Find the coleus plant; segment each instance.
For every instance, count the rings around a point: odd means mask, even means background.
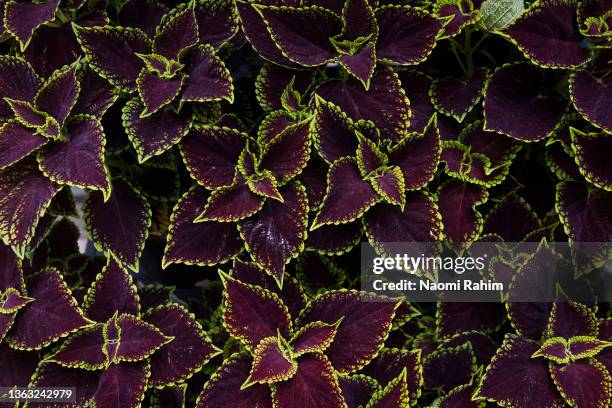
[[[556,303],[519,302],[533,277],[551,272],[537,266],[558,256],[546,242],[567,242],[579,275],[594,273],[610,260],[609,250],[587,244],[612,242],[611,112],[612,2],[605,0],[441,0],[431,1],[321,0],[61,1],[0,0],[0,381],[0,387],[76,387],[76,402],[26,406],[173,407],[486,407],[604,407],[610,405],[611,341],[609,298],[577,302],[572,297],[581,287],[560,287]],[[366,241],[381,255],[393,253],[392,242],[454,242],[469,252],[472,241],[494,242],[517,251],[513,257],[502,251],[491,258],[484,276],[510,288],[500,302],[416,304],[360,291],[359,243]],[[520,252],[522,242],[540,243],[534,253]]]

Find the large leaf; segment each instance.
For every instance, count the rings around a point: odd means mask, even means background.
[[[395,311],[399,304],[390,299],[367,293],[350,290],[342,290],[340,291],[329,291],[315,298],[304,310],[300,316],[299,323],[303,324],[318,321],[334,324],[343,317],[337,328],[336,334],[332,343],[324,353],[329,357],[335,370],[345,373],[356,371],[369,362],[381,349],[384,341],[389,332]],[[362,316],[370,316],[367,320]]]
[[[135,53],[148,54],[151,49],[151,42],[141,29],[108,26],[100,27],[80,27],[75,25],[74,29],[79,42],[88,59],[89,66],[101,76],[108,80],[111,84],[130,92],[136,90],[136,79],[143,66],[143,62]]]
[[[36,226],[55,195],[62,187],[51,181],[40,172],[33,158],[28,158],[0,171],[0,234],[7,243],[14,247],[21,256],[26,246],[34,234]]]
[[[54,19],[56,10],[59,4],[59,0],[52,0],[42,3],[33,3],[12,1],[8,1],[4,9],[4,25],[7,31],[11,33],[19,42],[22,51],[25,50],[29,43],[35,30],[41,25]]]
[[[150,373],[149,368],[149,364],[146,360],[139,362],[132,362],[120,364],[114,364],[107,368],[101,376],[96,391],[93,396],[93,400],[96,406],[114,408],[135,408],[139,406],[144,396],[147,379]]]
[[[263,338],[276,336],[278,333],[287,338],[291,328],[291,318],[286,307],[276,294],[266,289],[239,281],[227,275],[221,274],[225,286],[224,297],[224,312],[223,316],[225,327],[231,335],[243,341],[247,346],[254,348]]]
[[[232,129],[213,126],[208,126],[192,130],[188,136],[181,142],[180,149],[186,165],[191,175],[197,182],[210,189],[229,186],[233,184],[237,171],[238,159],[246,144],[246,135]]]
[[[103,324],[99,324],[94,326],[83,329],[73,335],[66,340],[57,351],[45,360],[59,364],[65,367],[89,369],[103,369],[107,363],[107,357],[103,352],[104,339],[103,332]]]
[[[320,226],[328,224],[341,224],[350,222],[362,216],[366,211],[380,200],[380,198],[370,183],[362,178],[355,159],[346,157],[338,160],[333,163],[329,170],[328,177],[328,188],[324,200],[311,228],[315,229]]]
[[[18,100],[32,101],[39,87],[40,81],[38,77],[30,65],[26,61],[19,57],[4,55],[0,57],[0,70],[1,76],[6,79],[0,83],[0,96],[3,98],[0,101],[0,118],[5,120],[12,116],[12,112],[4,98],[6,97]]]
[[[248,250],[255,262],[273,276],[282,287],[283,273],[285,266],[291,259],[299,254],[303,248],[306,237],[308,206],[306,195],[303,187],[297,183],[283,187],[279,191],[283,199],[283,203],[277,200],[267,199],[262,209],[255,215],[240,222],[238,228]]]
[[[406,370],[406,375],[405,380],[409,398],[413,405],[419,397],[421,393],[421,388],[423,381],[423,377],[421,361],[421,354],[420,350],[416,350],[412,351],[395,349],[386,349],[381,351],[379,355],[363,369],[363,373],[374,379],[380,384],[387,384],[392,381]]]
[[[132,279],[128,272],[112,258],[108,258],[107,264],[89,289],[83,303],[83,309],[88,318],[101,322],[105,322],[116,313],[125,313],[134,315],[138,315],[140,310],[138,294]]]
[[[270,170],[279,182],[283,183],[293,178],[303,170],[309,160],[310,154],[309,121],[305,121],[288,127],[267,143],[263,149],[259,165],[264,169]]]
[[[266,24],[256,8],[256,4],[251,2],[237,1],[236,5],[242,25],[242,29],[247,39],[261,57],[276,64],[293,68],[300,66],[286,57],[276,45],[267,29]]]
[[[587,62],[590,56],[589,52],[582,44],[582,38],[578,29],[576,10],[576,2],[569,0],[545,0],[533,5],[509,26],[504,31],[527,57],[536,64],[544,67],[563,68],[570,68],[582,65]]]
[[[570,96],[577,111],[590,122],[608,132],[612,132],[612,123],[610,109],[612,98],[612,82],[609,76],[601,76],[584,71],[575,71],[570,78]],[[605,57],[601,59],[607,60]]]
[[[123,179],[117,178],[112,181],[112,192],[110,197],[106,202],[101,192],[94,191],[90,192],[84,204],[84,216],[87,232],[97,246],[113,255],[118,261],[134,270],[138,270],[138,261],[148,234],[148,230],[151,223],[151,210],[147,201],[142,195]]]
[[[431,197],[422,192],[413,192],[406,195],[406,205],[404,209],[388,204],[380,204],[369,211],[364,220],[367,238],[375,248],[383,252],[392,251],[391,247],[386,249],[384,243],[411,242],[428,242],[440,239],[442,235],[442,229],[441,218],[438,208]]]
[[[538,216],[524,199],[515,193],[508,195],[501,201],[488,211],[484,224],[484,232],[498,235],[508,242],[518,242],[524,239],[526,235],[542,226]]]
[[[410,124],[410,105],[397,76],[390,67],[378,66],[373,75],[368,90],[364,90],[363,86],[357,79],[350,79],[345,82],[337,80],[326,82],[317,88],[316,93],[325,100],[331,102],[339,107],[354,121],[361,119],[370,120],[380,129],[382,137],[394,141],[398,141],[406,134]]]
[[[250,374],[242,387],[247,387],[253,384],[259,383],[263,384],[268,383],[274,383],[290,379],[296,373],[298,365],[288,354],[283,348],[284,347],[278,337],[269,337],[261,340],[253,352],[254,358]]]
[[[58,123],[61,127],[76,103],[81,90],[77,77],[75,66],[67,66],[54,72],[38,92],[35,97],[34,101],[36,108],[52,116]]]
[[[339,107],[330,102],[328,102],[319,96],[315,96],[315,102],[314,119],[312,123],[312,132],[315,146],[317,147],[319,153],[327,162],[332,163],[342,157],[354,155],[357,145],[358,139],[355,133],[353,122]]]
[[[237,33],[239,29],[239,25],[235,3],[228,0],[217,0],[213,1],[200,1],[195,3],[195,13],[198,27],[199,37],[199,42],[211,45],[217,49]]]
[[[610,405],[611,385],[612,380],[604,365],[594,359],[572,362],[566,365],[558,365],[551,363],[550,368],[550,372],[553,380],[559,391],[571,407],[604,407]]]
[[[440,112],[453,117],[458,121],[462,122],[466,115],[474,108],[481,98],[488,76],[488,70],[484,69],[479,69],[471,77],[466,79],[460,78],[445,78],[434,81],[431,91],[432,102]]]
[[[488,197],[488,192],[484,187],[473,184],[464,183],[456,180],[452,180],[440,186],[438,193],[438,204],[442,218],[445,237],[451,241],[459,243],[472,241],[476,239],[482,230],[483,224],[483,217],[474,207],[485,203]]]
[[[157,32],[154,39],[153,51],[171,60],[177,60],[182,52],[192,46],[198,43],[199,38],[198,25],[196,19],[195,13],[192,7],[185,7],[183,10],[177,9],[165,15],[157,29]]]
[[[306,66],[315,66],[324,64],[331,61],[335,56],[336,52],[329,39],[340,32],[342,27],[341,19],[334,13],[326,9],[315,6],[298,8],[290,7],[273,7],[257,6],[257,10],[261,15],[274,42],[285,56],[296,63]]]
[[[423,362],[423,367],[424,387],[427,389],[438,389],[447,392],[456,387],[470,382],[476,363],[475,357],[470,344],[465,344],[461,346],[452,348],[448,347],[437,350],[428,355]]]
[[[248,377],[253,360],[247,352],[240,354],[235,354],[225,360],[219,368],[205,385],[195,404],[199,408],[214,408],[228,406],[239,408],[267,407],[272,406],[271,394],[268,385],[264,384],[254,384],[246,388],[240,388]]]
[[[535,359],[531,357],[539,348],[538,343],[513,335],[509,334],[488,367],[475,396],[510,406],[520,407],[525,406],[536,406],[544,408],[555,408],[564,406],[563,401],[557,391],[554,384],[549,375],[547,364],[543,359]]]
[[[15,322],[7,339],[12,347],[23,349],[39,349],[66,335],[92,323],[89,319],[84,316],[59,272],[52,268],[48,268],[31,279],[28,286],[28,295],[35,300],[26,305],[19,313],[19,317]],[[35,320],[38,324],[30,324]]]
[[[417,64],[425,60],[436,44],[436,38],[442,27],[441,22],[423,10],[409,6],[391,5],[386,5],[376,9],[376,18],[379,28],[379,36],[377,44],[377,56],[379,60],[392,64],[407,65]]]
[[[544,139],[551,134],[560,121],[567,107],[567,102],[544,88],[544,78],[542,72],[531,65],[523,63],[517,63],[498,68],[491,78],[487,87],[484,105],[485,124],[484,129],[501,133],[514,138],[525,141],[535,141]]]
[[[106,141],[101,124],[93,116],[85,115],[79,115],[70,119],[67,124],[65,130],[69,138],[64,141],[60,141],[49,144],[42,149],[38,156],[39,165],[44,174],[52,180],[61,184],[67,184],[83,188],[88,188],[102,191],[105,197],[109,197],[111,188],[108,171],[104,161],[104,152]]]
[[[179,93],[183,85],[184,77],[180,76],[173,78],[161,78],[156,74],[142,70],[137,79],[137,85],[138,93],[143,104],[144,108],[138,117],[144,118],[153,114],[163,107],[172,102]]]
[[[140,100],[136,98],[131,100],[124,106],[122,118],[125,129],[128,136],[138,155],[138,159],[141,163],[147,160],[153,156],[161,154],[169,149],[186,135],[190,128],[191,124],[191,115],[184,110],[178,113],[171,108],[164,108],[147,117],[141,118],[139,114],[143,111],[144,107]]]
[[[183,263],[197,265],[210,265],[227,261],[242,250],[242,242],[234,224],[210,221],[202,223],[194,223],[195,218],[201,213],[208,199],[209,194],[202,186],[193,186],[180,200],[173,210],[162,264],[164,268],[171,263]]]
[[[550,313],[546,335],[549,337],[561,337],[567,339],[577,336],[589,336],[593,337],[597,336],[598,330],[598,322],[594,312],[586,305],[569,301],[561,301],[554,303]]]
[[[221,188],[212,192],[205,207],[203,212],[196,218],[195,222],[217,221],[220,222],[232,222],[239,221],[256,213],[261,209],[265,202],[265,198],[255,194],[243,180],[232,186]]]
[[[96,73],[88,66],[81,69],[78,73],[78,77],[81,88],[77,102],[72,110],[72,114],[90,114],[100,119],[111,105],[114,103],[118,96],[113,87],[106,81]]]
[[[404,176],[404,181],[406,189],[411,190],[416,190],[425,186],[433,177],[439,162],[441,151],[440,137],[437,125],[437,119],[435,114],[430,120],[422,134],[412,134],[403,138],[398,144],[393,147],[389,153],[389,160],[390,164],[396,165],[401,169]]]
[[[575,154],[575,160],[582,175],[593,184],[598,187],[609,191],[612,190],[612,174],[606,160],[612,150],[612,136],[604,132],[586,134],[576,129],[570,128],[572,141],[571,146]]]
[[[181,96],[181,101],[197,102],[210,101],[216,101],[224,99],[232,103],[234,98],[233,93],[233,85],[230,73],[221,59],[215,55],[214,49],[209,45],[200,45],[195,47],[187,56],[185,62],[185,71],[188,76],[185,81]]]
[[[149,311],[143,316],[143,320],[154,325],[166,336],[174,337],[171,341],[165,344],[151,356],[151,375],[149,379],[149,384],[156,387],[160,387],[183,381],[189,378],[196,372],[219,351],[211,342],[193,316],[187,313],[185,309],[178,305],[158,306]]]
[[[297,371],[291,379],[281,382],[274,386],[272,396],[274,405],[280,408],[305,408],[310,406],[314,406],[334,408],[339,408],[345,405],[338,382],[334,374],[334,368],[328,359],[323,354],[311,354],[300,359]]]
[[[17,162],[48,142],[50,140],[28,128],[13,118],[0,126],[0,168],[5,168]]]

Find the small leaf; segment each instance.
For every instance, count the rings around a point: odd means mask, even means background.
[[[319,321],[308,323],[297,331],[291,341],[292,351],[292,355],[296,357],[311,352],[324,352],[333,341],[337,332],[337,328],[342,321],[342,317],[338,322],[331,324]]]
[[[490,31],[496,31],[506,27],[519,16],[524,12],[524,0],[484,0],[480,6],[481,20],[485,28]]]
[[[297,371],[298,365],[292,358],[287,356],[286,350],[283,350],[278,337],[269,337],[261,340],[253,352],[254,359],[249,376],[241,388],[246,388],[253,384],[258,384],[274,383],[290,379]]]

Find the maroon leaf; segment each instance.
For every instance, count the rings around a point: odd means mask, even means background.
[[[4,9],[4,25],[7,31],[11,33],[19,42],[22,51],[26,49],[30,41],[35,30],[41,25],[54,19],[56,10],[59,4],[59,0],[51,0],[44,3],[35,3],[8,1]]]
[[[271,395],[269,387],[264,384],[254,384],[251,386],[243,389],[241,386],[247,378],[252,364],[252,359],[248,353],[235,354],[225,360],[222,365],[204,386],[204,388],[198,398],[196,405],[199,408],[213,408],[227,406],[239,408],[268,407],[272,405]]]
[[[213,48],[209,45],[198,45],[187,55],[185,63],[185,71],[188,76],[185,81],[181,97],[181,101],[197,102],[208,101],[216,101],[224,99],[231,103],[233,102],[233,86],[231,77],[229,71],[221,60],[216,56]]]
[[[360,119],[371,120],[381,132],[382,137],[398,142],[406,133],[410,125],[410,105],[397,76],[391,68],[380,65],[375,71],[370,82],[369,90],[364,90],[363,86],[358,80],[350,79],[345,82],[336,80],[324,83],[317,88],[316,93],[325,100],[333,103],[342,109],[354,122]]]
[[[315,105],[313,127],[314,144],[322,158],[331,163],[342,157],[354,155],[358,141],[354,128],[353,121],[337,106],[327,101],[315,94]]]
[[[342,27],[341,19],[334,13],[324,8],[313,6],[297,8],[291,7],[273,7],[257,6],[256,8],[263,18],[267,28],[274,42],[285,56],[296,63],[305,66],[315,66],[324,64],[331,61],[335,56],[336,52],[329,39],[340,32]]]
[[[40,128],[52,123],[56,127],[55,131],[59,131],[59,125],[45,113],[35,108],[30,102],[5,98],[5,100],[8,104],[13,112],[18,122],[29,128],[33,128],[37,130]],[[57,133],[52,136],[57,138]]]
[[[28,296],[35,300],[25,306],[19,313],[19,317],[15,322],[7,339],[11,346],[23,349],[39,349],[70,333],[90,324],[91,321],[85,318],[60,275],[54,268],[49,268],[34,277],[28,286]],[[36,321],[35,325],[30,323]]]
[[[375,380],[363,374],[357,374],[352,376],[342,375],[338,376],[338,382],[342,392],[343,397],[348,407],[349,408],[356,408],[361,406],[365,406],[379,387],[378,382]]]
[[[253,384],[262,383],[260,384],[271,383],[288,380],[295,375],[298,365],[291,357],[288,357],[286,351],[282,349],[283,345],[280,344],[280,339],[276,337],[269,337],[261,340],[253,352],[254,358],[249,376],[241,388],[245,388]]]
[[[346,54],[338,56],[338,61],[346,70],[363,84],[366,90],[370,87],[370,80],[375,70],[376,62],[375,46],[373,42],[370,42],[359,52],[353,55]]]
[[[265,64],[260,70],[255,83],[255,91],[258,101],[263,109],[267,111],[275,111],[283,109],[281,98],[282,94],[287,87],[291,84],[294,90],[300,93],[301,95],[305,93],[313,78],[311,73],[304,71],[299,71],[289,70],[275,65]]]
[[[199,39],[198,26],[193,8],[191,7],[186,7],[182,10],[176,9],[165,15],[157,29],[154,41],[153,48],[154,52],[172,60],[177,60],[182,53],[188,48],[197,44]]]
[[[326,350],[333,341],[337,332],[337,326],[341,323],[342,317],[340,320],[333,324],[317,321],[309,323],[297,331],[291,341],[293,351],[292,354],[296,356],[312,352],[322,352]]]
[[[83,405],[89,402],[98,388],[98,384],[105,371],[93,371],[82,369],[62,367],[61,365],[53,363],[40,363],[31,381],[32,386],[45,387],[76,387],[76,396],[75,403]],[[124,389],[126,388],[124,382]]]
[[[364,137],[359,137],[359,141],[356,153],[357,162],[360,172],[363,177],[367,177],[377,170],[378,170],[387,163],[387,156],[377,147],[376,143]],[[401,175],[402,179],[403,181],[403,175]]]
[[[166,336],[170,336],[174,339],[163,346],[151,356],[151,376],[148,383],[155,387],[165,386],[188,379],[215,355],[219,352],[204,333],[201,327],[187,311],[178,305],[174,305],[160,306],[147,312],[142,319],[154,325]]]
[[[173,338],[165,336],[158,328],[132,315],[126,314],[113,316],[107,324],[116,324],[118,329],[118,342],[116,351],[108,357],[115,363],[130,361],[137,361],[142,360],[150,356],[167,343],[173,341]],[[109,338],[106,338],[107,334],[104,335],[108,345]],[[104,332],[107,333],[106,327]]]
[[[411,351],[395,349],[387,349],[383,351],[363,369],[363,373],[374,379],[380,384],[387,384],[395,379],[405,371],[406,373],[405,381],[409,398],[414,404],[421,394],[421,387],[423,382],[423,378],[421,362],[421,353],[419,350]]]
[[[283,187],[279,191],[283,198],[283,203],[276,200],[267,200],[261,210],[254,216],[240,222],[238,228],[241,236],[244,241],[251,256],[255,262],[273,276],[282,287],[283,272],[285,265],[302,250],[306,236],[308,203],[304,189],[300,184],[292,184]]]
[[[138,154],[138,159],[141,163],[147,160],[153,156],[158,155],[166,151],[183,138],[187,133],[191,125],[191,120],[190,115],[183,110],[179,113],[170,108],[165,108],[145,118],[141,118],[140,115],[144,108],[141,102],[137,99],[133,99],[127,102],[123,110],[123,125],[129,138]]]
[[[421,192],[414,192],[406,194],[406,206],[402,211],[399,207],[381,203],[369,211],[364,220],[367,238],[373,246],[384,251],[388,250],[382,247],[383,243],[404,242],[428,242],[438,240],[442,233],[441,217],[438,210],[431,197]]]
[[[33,158],[23,160],[0,171],[0,234],[19,254],[23,255],[24,248],[32,237],[39,220],[49,205],[51,200],[61,187],[48,179],[39,171]]]
[[[192,130],[188,136],[182,141],[180,148],[183,158],[191,175],[197,182],[210,189],[215,189],[232,185],[237,173],[236,169],[240,155],[246,144],[246,135],[232,129],[208,126]]]
[[[514,138],[525,141],[534,141],[541,140],[551,134],[560,121],[567,107],[566,101],[543,89],[543,73],[536,68],[523,62],[506,66],[497,69],[488,83],[484,105],[485,124],[484,129],[501,133]],[[507,114],[512,111],[512,115]]]
[[[334,162],[329,170],[328,177],[328,188],[323,203],[310,229],[315,229],[320,226],[328,224],[341,224],[351,222],[363,215],[366,211],[380,200],[380,198],[370,183],[362,179],[356,160],[352,158],[346,157]]]
[[[94,326],[86,328],[76,333],[67,339],[62,345],[59,350],[45,360],[59,364],[65,367],[89,369],[90,370],[104,368],[107,362],[107,357],[102,351],[105,340],[103,334],[103,325],[99,324]]]
[[[455,36],[461,32],[463,28],[473,23],[479,19],[479,14],[471,2],[460,0],[450,0],[452,1],[437,2],[434,7],[434,12],[436,16],[442,20],[447,20],[447,24],[444,27],[444,36],[449,37]]]
[[[406,381],[406,370],[403,370],[398,377],[389,382],[383,389],[375,393],[367,406],[375,408],[396,408],[409,406],[409,398]]]
[[[475,72],[472,77],[467,79],[449,78],[441,79],[434,81],[431,91],[432,101],[437,110],[449,116],[454,117],[457,121],[462,122],[466,115],[474,108],[481,98],[488,76],[488,70],[484,69],[480,69]]]
[[[113,179],[112,184],[112,193],[109,199],[105,203],[102,193],[95,191],[90,192],[84,204],[84,217],[87,231],[94,242],[106,251],[113,255],[118,261],[134,270],[138,270],[138,263],[148,232],[151,221],[151,210],[147,201],[142,195],[123,179]]]
[[[143,31],[133,28],[103,26],[105,27],[80,27],[75,25],[74,30],[80,44],[88,59],[89,66],[101,76],[106,79],[113,85],[129,92],[136,90],[136,79],[143,66],[143,61],[135,54],[149,54],[151,47],[151,42]]]
[[[138,117],[143,118],[151,115],[167,104],[171,103],[180,91],[185,77],[180,76],[176,78],[160,78],[155,74],[142,70],[136,81],[139,94],[143,103],[144,108]]]
[[[509,26],[504,31],[526,56],[536,64],[544,67],[563,68],[576,67],[585,63],[590,57],[589,51],[581,45],[582,39],[578,29],[576,10],[576,4],[570,1],[545,1],[532,6]]]
[[[483,222],[482,216],[475,207],[486,202],[488,197],[488,192],[484,187],[473,184],[464,183],[456,180],[452,180],[441,185],[438,191],[438,204],[442,217],[442,221],[445,237],[452,242],[462,243],[463,242],[471,242],[477,238],[482,230]]]
[[[266,24],[256,8],[256,4],[242,1],[237,1],[236,3],[245,36],[260,56],[267,60],[279,65],[292,68],[300,66],[296,63],[284,56],[280,49],[276,45],[267,29]]]
[[[225,0],[220,0],[216,1],[200,1],[195,4],[195,12],[199,34],[199,42],[209,44],[215,48],[218,48],[235,35],[239,28],[237,13],[234,2]]]
[[[135,408],[139,406],[143,398],[146,387],[146,381],[149,374],[149,363],[145,361],[140,362],[133,362],[121,364],[114,364],[107,368],[101,376],[96,390],[93,396],[93,400],[96,406],[115,408]]]
[[[384,341],[390,329],[395,310],[399,304],[393,302],[389,299],[363,292],[343,290],[344,291],[329,291],[317,297],[302,313],[298,322],[303,325],[311,322],[320,321],[330,324],[336,323],[340,318],[344,317],[338,327],[334,340],[325,353],[330,359],[335,370],[345,373],[358,370],[370,361],[382,347]],[[366,315],[370,318],[366,320],[361,318]]]
[[[440,336],[447,337],[457,333],[466,332],[472,330],[476,330],[487,333],[493,333],[499,329],[506,319],[504,305],[489,303],[485,304],[476,302],[439,302],[436,316],[437,330]]]
[[[19,100],[32,101],[39,87],[40,82],[36,74],[28,62],[19,57],[4,55],[0,57],[0,74],[5,80],[0,83],[0,95],[3,99],[0,99],[0,118],[6,120],[12,116],[12,112],[4,98],[8,97],[12,99]]]
[[[55,71],[35,96],[34,101],[36,108],[52,116],[58,123],[61,127],[76,103],[80,90],[80,85],[77,78],[75,66],[66,66],[56,71]]]
[[[388,203],[394,205],[398,205],[402,210],[405,205],[405,194],[404,177],[401,169],[397,166],[392,167],[384,170],[381,175],[376,175],[371,181],[374,188],[379,195]]]
[[[236,185],[228,187],[221,188],[212,192],[205,207],[203,212],[196,218],[194,222],[216,221],[221,222],[230,222],[239,221],[256,213],[264,206],[265,199],[251,191],[247,184],[240,180]]]
[[[472,397],[476,389],[476,384],[465,385],[459,386],[450,391],[446,396],[441,399],[440,404],[440,408],[478,408],[482,407],[482,402],[472,400]]]
[[[423,362],[423,367],[424,387],[428,389],[440,389],[447,392],[456,387],[470,382],[476,364],[475,357],[471,348],[471,345],[467,344],[459,347],[442,349],[435,351],[427,356]]]
[[[578,303],[567,301],[560,301],[554,303],[551,310],[546,334],[551,337],[562,337],[568,339],[575,336],[597,336],[598,330],[598,322],[594,312],[588,306]]]
[[[600,77],[596,75],[583,71],[577,71],[570,76],[570,95],[576,109],[585,119],[608,132],[612,132],[612,124],[610,110],[610,102],[612,99],[612,83],[609,76]]]
[[[9,288],[15,288],[21,291],[25,291],[25,285],[23,281],[23,274],[20,261],[10,247],[0,243],[0,291],[3,291]]]
[[[36,370],[39,359],[39,352],[17,350],[9,348],[8,344],[4,343],[0,345],[0,366],[3,370],[3,375],[0,379],[0,386],[5,387],[27,387],[30,382],[30,379]]]
[[[600,407],[609,406],[611,390],[611,379],[610,375],[604,366],[595,359],[591,359],[572,362],[566,365],[562,365],[550,364],[550,372],[553,380],[558,389],[570,406],[575,407]]]
[[[69,139],[49,144],[42,149],[38,157],[39,165],[44,174],[52,180],[58,183],[93,189],[102,191],[106,198],[110,195],[110,182],[107,168],[104,162],[104,150],[106,141],[101,124],[94,117],[87,115],[80,115],[71,118],[67,123],[65,132],[69,135]]]
[[[409,190],[415,190],[424,187],[433,177],[438,165],[441,153],[440,136],[437,127],[437,118],[434,114],[422,134],[412,134],[403,138],[398,144],[393,147],[389,154],[389,163],[400,167],[404,175],[405,187]]]
[[[586,134],[576,129],[570,128],[572,141],[571,146],[575,154],[575,159],[582,175],[591,183],[600,188],[608,190],[612,190],[612,174],[606,160],[612,150],[612,136],[604,132]]]
[[[491,209],[485,218],[484,229],[485,232],[495,234],[501,237],[508,242],[518,242],[523,240],[527,234],[541,227],[541,222],[538,217],[525,200],[516,194],[513,193],[508,195],[499,203]]]
[[[263,338],[276,336],[278,332],[284,337],[288,337],[291,327],[291,319],[287,308],[275,293],[263,288],[241,282],[227,275],[221,274],[222,279],[225,286],[224,297],[224,312],[223,316],[225,327],[231,335],[241,340],[249,347],[254,348]]]
[[[274,405],[283,408],[305,408],[309,406],[315,406],[335,408],[344,406],[344,402],[338,382],[334,374],[334,368],[328,359],[322,354],[310,354],[300,360],[297,371],[291,379],[279,383],[272,388],[272,396]]]
[[[162,264],[164,268],[171,263],[184,263],[198,265],[206,265],[226,262],[242,250],[242,242],[234,224],[215,222],[194,223],[195,218],[202,212],[207,201],[209,193],[203,187],[193,186],[179,201],[173,211]]]
[[[280,184],[289,181],[302,171],[309,159],[310,155],[309,121],[305,121],[288,127],[266,144],[261,155],[260,164],[261,168],[270,170],[278,180]]]
[[[128,27],[135,27],[140,29],[146,33],[150,38],[154,37],[156,29],[161,20],[162,16],[168,12],[168,7],[154,0],[128,0],[121,8],[117,17],[120,25]]]
[[[12,119],[0,126],[0,168],[5,168],[17,162],[48,142],[47,138],[32,131],[17,121]]]
[[[461,132],[459,139],[464,145],[469,146],[471,152],[482,154],[490,160],[491,164],[491,168],[495,168],[504,164],[512,160],[520,148],[520,144],[514,139],[507,137],[496,132],[487,131],[483,129],[483,122],[479,120],[465,127]]]
[[[425,60],[435,45],[437,36],[443,26],[438,20],[425,11],[411,6],[386,5],[376,9],[376,19],[380,30],[377,45],[377,56],[379,60],[392,64],[405,65],[417,64]]]
[[[295,279],[287,276],[283,283],[283,287],[279,288],[275,280],[268,274],[254,263],[250,262],[244,262],[235,258],[231,272],[231,275],[241,282],[258,286],[273,292],[277,294],[282,302],[286,305],[289,311],[292,316],[297,316],[304,306],[306,299],[301,284]]]
[[[108,258],[107,264],[104,268],[88,291],[83,304],[83,309],[88,318],[101,322],[105,322],[116,313],[125,313],[134,315],[138,315],[140,310],[138,294],[131,277],[128,272],[121,267],[113,258]]]
[[[21,295],[17,289],[13,288],[8,288],[10,289],[5,290],[0,297],[0,313],[7,314],[11,314],[16,312],[34,299],[26,297]]]
[[[533,405],[545,408],[551,408],[563,406],[564,404],[549,376],[547,364],[543,359],[535,359],[531,357],[539,347],[537,343],[514,335],[508,334],[499,350],[484,374],[481,384],[474,397],[480,397],[514,406],[529,406]]]
[[[32,38],[27,48],[23,53],[25,57],[32,65],[38,74],[45,78],[50,77],[53,72],[64,66],[69,65],[76,61],[83,53],[77,41],[71,25],[67,23],[54,27],[46,25],[38,28]]]

